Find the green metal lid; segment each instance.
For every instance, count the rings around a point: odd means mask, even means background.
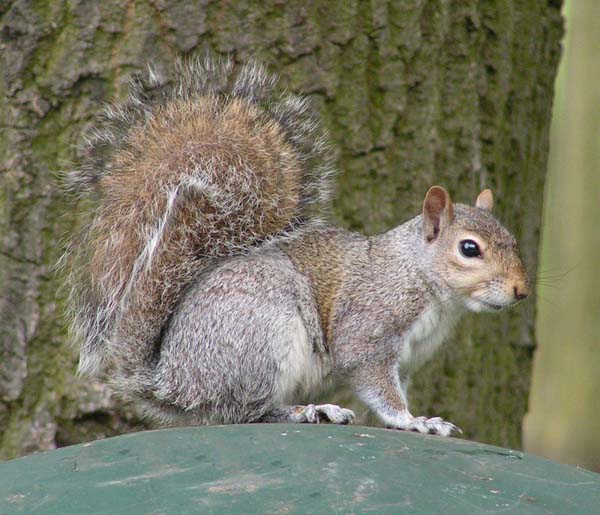
[[[243,425],[183,428],[135,433],[60,449],[0,464],[0,514],[113,514],[258,513],[430,513],[434,514],[495,513],[548,513],[567,514],[600,513],[600,475],[587,471],[543,460],[523,453],[462,440],[356,426],[310,425]]]

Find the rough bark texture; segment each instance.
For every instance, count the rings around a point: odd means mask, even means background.
[[[125,95],[129,76],[149,61],[160,67],[180,53],[193,53],[205,47],[235,55],[240,62],[253,57],[270,64],[282,74],[282,86],[312,95],[338,151],[341,172],[335,212],[339,222],[370,233],[384,230],[418,213],[426,187],[434,183],[446,184],[456,201],[473,201],[480,188],[487,185],[496,192],[498,216],[516,233],[530,271],[535,273],[554,77],[559,56],[562,25],[559,0],[452,0],[261,2],[80,0],[0,1],[0,122],[2,129],[0,152],[3,215],[0,221],[0,432],[0,457],[5,458],[139,427],[126,408],[115,406],[105,387],[74,378],[75,352],[67,345],[61,311],[60,281],[52,271],[61,250],[60,240],[77,222],[74,206],[56,187],[54,173],[78,158],[73,147],[104,101]],[[471,439],[519,447],[522,417],[526,409],[534,335],[534,303],[529,303],[511,314],[467,319],[453,342],[413,381],[412,396],[414,413],[443,415],[464,428]]]

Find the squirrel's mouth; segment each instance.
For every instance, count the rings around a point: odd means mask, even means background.
[[[499,311],[505,308],[507,306],[504,304],[499,304],[487,301],[480,298],[474,297],[467,297],[466,302],[466,306],[470,311],[479,312],[494,312]]]
[[[488,307],[494,310],[501,310],[504,306],[492,303],[478,299],[479,301],[487,307]]]

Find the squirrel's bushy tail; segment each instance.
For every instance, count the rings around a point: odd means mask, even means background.
[[[272,93],[276,80],[257,64],[245,65],[237,71],[230,60],[204,59],[177,62],[172,77],[150,71],[146,81],[134,80],[127,104],[107,106],[99,127],[93,130],[86,144],[87,165],[67,177],[72,188],[82,194],[92,194],[98,204],[91,221],[71,245],[70,305],[76,334],[82,342],[79,370],[91,373],[107,367],[113,367],[122,391],[132,394],[143,389],[159,351],[161,331],[186,286],[212,259],[241,253],[273,237],[283,235],[312,222],[314,213],[320,211],[328,193],[332,159],[303,98]]]

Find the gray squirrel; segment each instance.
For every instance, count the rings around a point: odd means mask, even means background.
[[[108,374],[115,390],[127,400],[135,400],[143,413],[167,424],[278,422],[315,423],[322,421],[344,424],[354,421],[354,412],[335,405],[294,405],[298,398],[313,391],[328,378],[349,385],[387,427],[444,435],[460,429],[441,418],[414,417],[408,410],[406,387],[409,375],[433,354],[465,311],[495,311],[514,304],[529,295],[528,279],[513,236],[492,216],[493,195],[487,188],[478,195],[474,207],[453,203],[445,189],[434,185],[425,196],[422,214],[384,234],[368,237],[326,224],[319,219],[326,209],[333,172],[331,152],[303,97],[275,92],[276,79],[255,63],[236,68],[231,60],[207,58],[177,62],[174,78],[150,70],[145,83],[134,79],[127,103],[108,106],[99,125],[87,139],[85,166],[68,176],[71,189],[98,202],[90,219],[71,243],[70,306],[74,335],[81,343],[80,372]]]

